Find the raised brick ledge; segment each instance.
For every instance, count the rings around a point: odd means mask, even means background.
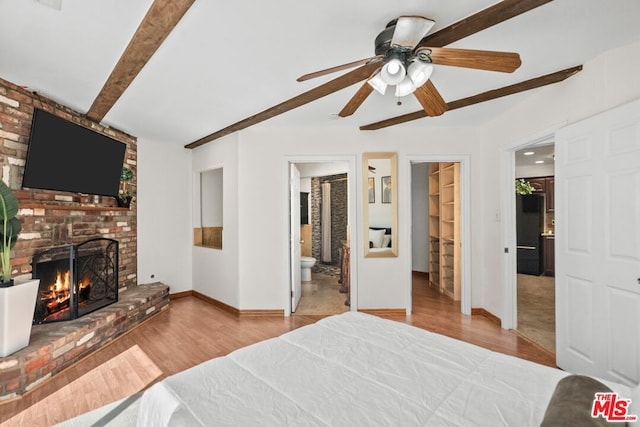
[[[161,283],[153,283],[132,287],[119,293],[119,301],[75,320],[51,323],[33,326],[29,345],[8,357],[0,358],[0,401],[11,399],[32,389],[47,379],[86,356],[160,311],[168,308],[169,298],[169,286]]]

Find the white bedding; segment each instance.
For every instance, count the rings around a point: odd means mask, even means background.
[[[336,426],[391,426],[538,426],[558,380],[568,373],[482,348],[408,325],[361,313],[347,312],[292,331],[281,336],[240,349],[224,357],[213,359],[166,379],[147,390],[141,399],[138,415],[138,426],[179,425],[280,426],[285,425]],[[625,397],[630,395],[630,389],[622,384],[605,383]]]

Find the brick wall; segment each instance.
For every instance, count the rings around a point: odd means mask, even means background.
[[[312,271],[317,272],[336,275],[339,274],[341,241],[347,239],[348,207],[348,200],[347,193],[348,187],[347,174],[338,174],[324,177],[315,177],[311,179],[311,206],[310,206],[312,230],[312,255],[317,261]],[[321,229],[320,218],[322,194],[321,189],[323,182],[331,183],[331,255],[332,261],[324,265],[321,261]]]
[[[91,237],[104,237],[118,240],[120,249],[119,286],[123,289],[137,284],[137,230],[135,197],[130,209],[117,208],[115,198],[46,190],[25,189],[21,186],[34,107],[41,109],[101,133],[126,144],[125,164],[134,171],[134,179],[131,183],[131,188],[136,189],[137,142],[136,138],[123,132],[102,126],[83,117],[83,115],[0,78],[0,161],[3,181],[13,189],[19,200],[20,208],[18,215],[23,227],[12,255],[12,265],[15,278],[31,278],[31,258],[34,252],[47,247],[79,243]]]

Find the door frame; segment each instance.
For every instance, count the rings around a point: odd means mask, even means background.
[[[496,220],[501,220],[502,252],[501,273],[502,309],[501,328],[506,329],[517,329],[517,285],[516,214],[515,210],[516,198],[514,189],[515,175],[515,153],[521,149],[554,143],[554,132],[545,132],[542,136],[524,141],[519,141],[506,145],[501,152],[500,183],[500,213]]]
[[[341,162],[348,163],[347,179],[348,187],[348,222],[350,226],[350,237],[351,253],[359,253],[359,225],[356,214],[357,182],[356,175],[357,169],[356,156],[352,155],[295,155],[291,156],[285,156],[282,169],[283,173],[284,212],[289,212],[290,194],[290,164]],[[288,214],[283,217],[283,226],[286,233],[283,237],[283,250],[288,278],[284,282],[283,290],[284,312],[285,317],[291,316],[291,291],[292,287],[291,278],[291,246],[290,219]],[[352,256],[350,260],[350,311],[357,311],[357,258]]]
[[[289,270],[291,285],[291,312],[294,313],[301,299],[302,288],[301,259],[301,211],[300,204],[301,200],[300,189],[301,181],[300,176],[300,172],[295,163],[289,163],[289,189],[290,187],[289,196],[290,200],[289,205],[289,212],[290,222],[289,226],[290,242],[290,262],[293,267]],[[297,189],[297,194],[293,191]],[[295,255],[298,256],[297,260]]]
[[[404,223],[409,224],[404,229],[402,249],[408,253],[406,270],[411,272],[412,266],[412,205],[411,190],[412,186],[411,173],[411,163],[427,163],[456,162],[460,163],[460,214],[461,222],[460,226],[461,242],[461,314],[471,315],[471,271],[470,204],[471,197],[470,188],[470,156],[466,155],[409,155],[404,157],[405,167],[405,180],[409,185],[405,205],[401,212],[404,211]],[[409,274],[406,289],[406,315],[412,315],[412,274]]]

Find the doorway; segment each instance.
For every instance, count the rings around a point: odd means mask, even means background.
[[[407,240],[411,255],[411,286],[408,298],[412,302],[411,293],[418,291],[412,286],[430,287],[445,295],[452,304],[459,304],[462,314],[471,314],[471,304],[469,286],[470,254],[468,246],[463,243],[468,241],[469,220],[468,211],[469,194],[468,157],[446,157],[432,156],[428,157],[410,159],[407,177],[410,184],[410,195],[407,210],[410,216]]]
[[[554,206],[555,158],[553,140],[546,139],[542,141],[522,147],[514,151],[514,167],[516,183],[515,200],[512,210],[515,217],[516,265],[514,313],[516,317],[516,331],[550,352],[555,354],[555,256],[555,210]]]
[[[341,313],[350,310],[350,289],[343,287],[345,267],[343,258],[344,248],[349,243],[352,218],[352,211],[350,170],[351,166],[349,161],[315,161],[295,159],[290,161],[290,167],[295,168],[298,178],[290,177],[290,181],[297,180],[297,184],[290,183],[291,221],[295,220],[296,224],[290,223],[291,254],[299,253],[300,275],[296,270],[298,264],[292,254],[290,276],[292,294],[291,303],[291,314],[300,315],[328,315]]]

